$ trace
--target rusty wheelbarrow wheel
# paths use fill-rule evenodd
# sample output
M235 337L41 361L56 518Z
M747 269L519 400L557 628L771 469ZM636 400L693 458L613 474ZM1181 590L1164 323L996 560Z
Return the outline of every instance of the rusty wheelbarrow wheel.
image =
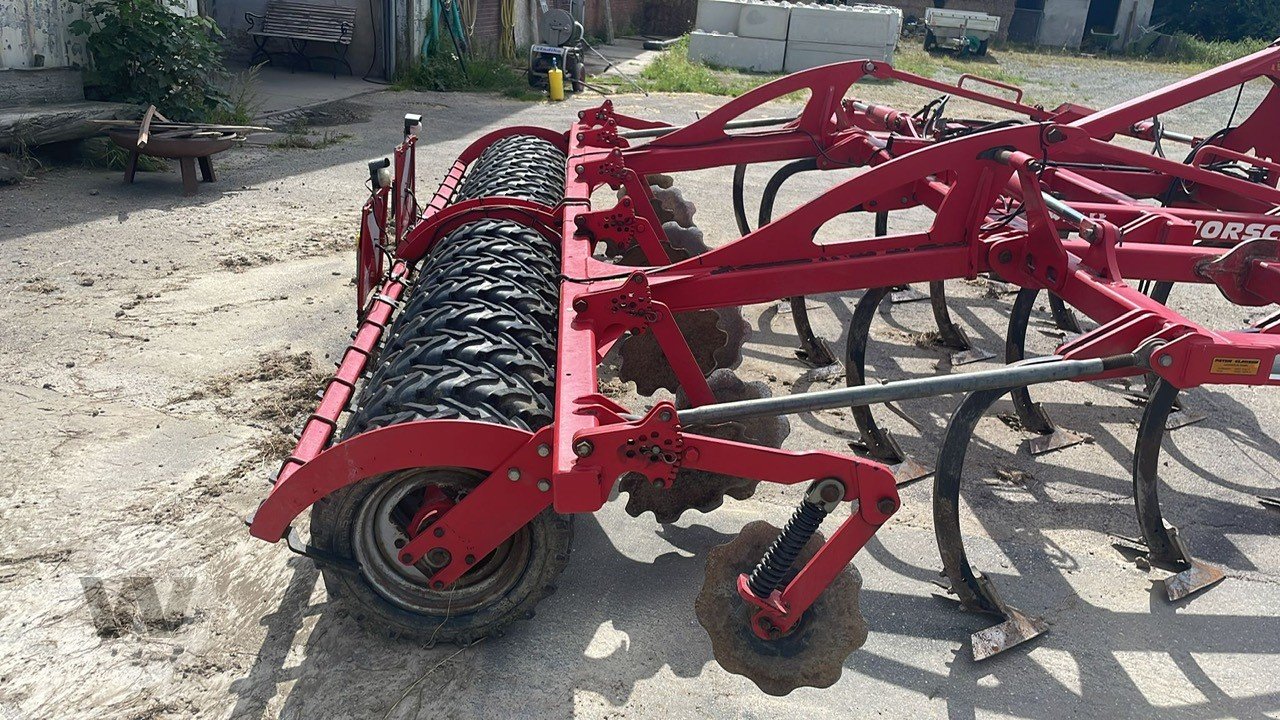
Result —
M422 266L406 307L390 328L390 338L348 424L347 436L376 427L422 419L453 418L486 421L533 431L552 421L553 357L545 352L556 317L548 298L557 276L507 266L514 255L555 256L558 250L540 235L513 223L486 220L465 225L447 236ZM532 615L537 602L551 592L569 557L572 532L571 519L546 510L478 563L454 585L441 591L430 588L429 571L399 563L396 552L486 477L492 468L428 468L385 475L341 490L312 506L311 541L320 549L344 562L320 564L327 589L363 625L430 645L441 641L465 645L501 631L508 623Z
M737 576L751 571L778 537L781 530L765 521L755 521L745 526L735 539L710 551L707 561L705 583L695 602L696 617L710 637L714 657L725 670L747 677L766 693L777 696L786 695L800 687L828 688L840 678L845 658L866 643L868 627L860 611L859 600L863 580L853 564L843 569L788 633L772 640L763 640L752 631L752 619L757 609L742 600L737 591ZM799 555L795 569L802 567L825 542L822 533L816 533Z

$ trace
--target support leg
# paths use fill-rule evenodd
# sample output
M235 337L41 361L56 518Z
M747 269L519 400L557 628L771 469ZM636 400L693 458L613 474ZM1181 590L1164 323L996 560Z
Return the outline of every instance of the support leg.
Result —
M216 182L216 177L212 163L211 156L198 157L198 161L202 182Z
M1010 393L1019 421L1023 428L1038 435L1027 441L1026 446L1031 455L1040 455L1084 442L1087 436L1056 426L1041 404L1031 401L1028 387L1015 387ZM1010 310L1009 325L1006 338L1005 363L1010 364L1022 361L1025 357L1025 347L1026 335L1032 312L1040 290L1027 287L1019 292Z
M184 194L189 196L196 194L198 187L195 159L190 157L184 157L179 159L180 168L184 191Z
M1226 575L1221 568L1199 560L1193 556L1176 528L1163 518L1158 497L1158 477L1161 443L1166 431L1166 422L1179 390L1162 379L1155 386L1146 407L1139 429L1133 467L1134 497L1138 520L1148 559L1152 565L1176 572L1164 580L1166 594L1171 601L1180 599L1207 587L1223 579Z
M130 153L128 164L125 170L124 180L126 184L130 184L134 183L138 161L138 159L140 154L136 149Z
M946 576L950 582L950 590L966 610L992 615L1002 619L998 624L970 636L974 660L982 660L1044 633L1049 628L1043 620L1026 614L1004 602L990 579L974 571L967 558L959 525L959 492L964 462L970 440L979 420L995 401L1010 390L1006 388L969 393L952 416L939 454L934 483L934 519L936 536Z

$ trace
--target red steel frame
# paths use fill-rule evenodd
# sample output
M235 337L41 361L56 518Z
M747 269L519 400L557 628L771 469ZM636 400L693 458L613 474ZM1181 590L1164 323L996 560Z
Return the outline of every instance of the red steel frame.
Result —
M252 522L252 535L273 542L285 536L293 519L317 499L346 485L397 470L433 466L480 467L492 475L400 550L402 563L415 563L432 548L445 547L453 560L432 575L433 585L443 589L547 506L565 514L599 510L619 476L634 471L667 486L681 467L788 484L835 477L855 509L793 580L768 599L739 592L758 608L755 631L765 637L762 620L785 632L900 505L891 472L877 461L825 452L790 452L681 432L678 409L661 401L638 419L598 392L597 365L611 345L627 332L652 332L694 406L713 403L711 392L672 316L690 310L768 302L787 297L968 277L989 271L1023 287L1049 289L1100 326L1058 349L1068 359L1124 354L1158 340L1149 368L1180 389L1206 383L1280 385L1280 316L1243 330L1217 331L1190 321L1130 286L1125 279L1212 283L1237 305L1263 305L1280 301L1280 140L1272 130L1280 114L1280 47L1274 47L1099 113L1071 104L1049 111L966 88L964 77L955 87L873 62L841 63L787 76L739 97L698 121L634 148L621 131L670 127L614 113L610 103L582 112L565 135L533 126L504 129L479 139L461 155L419 217L412 172L415 136L396 149L396 189L376 188L366 208L361 238L361 324L298 444ZM533 433L478 422L422 421L378 429L331 446L337 423L404 290L411 269L446 232L482 216L520 221L562 244L562 266L554 424ZM731 243L681 262L669 263L645 175L815 157L821 168L872 167L784 216ZM534 134L563 148L568 156L564 201L554 208L499 197L449 204L468 166L494 139L513 134ZM1159 133L1151 118L1257 77L1274 83L1259 109L1214 145L1194 138L1199 147L1188 165L1112 143L1117 134L1150 141ZM1027 122L989 128L954 120L927 129L921 117L844 97L862 77L902 80L1011 111ZM813 241L822 225L846 211L878 212L921 206L936 215L927 231L818 244ZM797 118L778 127L729 133L725 124L770 101L800 90L811 95ZM607 238L621 245L639 243L651 266L625 269L592 257L596 244ZM1266 172L1265 182L1249 182L1203 167L1211 160L1241 161ZM627 195L612 209L592 209L592 192L606 185ZM396 256L377 293L367 290L385 250ZM1175 183L1191 191L1171 202L1152 204ZM395 246L382 247L390 196ZM937 130L978 130L941 142ZM1080 215L1063 213L1055 197Z

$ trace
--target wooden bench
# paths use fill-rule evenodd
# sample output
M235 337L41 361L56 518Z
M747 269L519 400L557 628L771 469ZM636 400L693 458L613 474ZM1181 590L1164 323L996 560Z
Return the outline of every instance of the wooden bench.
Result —
M265 16L246 12L245 18L249 25L249 35L254 38L255 49L250 61L251 65L264 61L274 63L273 55L286 54L293 62L289 64L293 70L299 61L310 71L312 59L330 61L344 66L351 75L353 70L345 58L353 37L356 14L356 9L281 0L275 0L268 3ZM312 42L333 44L338 52L334 57L307 57L307 44ZM284 53L271 53L265 47L271 37L289 41L290 49Z

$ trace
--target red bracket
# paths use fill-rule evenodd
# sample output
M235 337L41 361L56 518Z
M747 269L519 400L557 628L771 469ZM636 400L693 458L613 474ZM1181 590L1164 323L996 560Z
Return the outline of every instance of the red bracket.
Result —
M658 402L640 421L611 424L579 433L574 439L574 452L579 458L576 468L595 472L603 479L615 479L626 473L639 473L656 485L669 488L682 464L686 447L675 407L671 402ZM613 483L602 483L602 500L606 499Z
M574 167L578 181L588 185L592 189L607 184L614 189L620 188L629 176L634 176L634 172L626 167L621 150L615 148L606 155L589 159L584 159Z
M845 499L857 500L857 505L851 514L784 588L775 590L766 598L758 597L749 587L747 574L739 575L736 591L744 601L759 609L752 617L752 630L761 639L772 640L789 631L803 616L805 612L878 530L901 506L892 472L873 461L857 458L852 460L857 472L852 480L839 477L846 485Z
M609 289L584 294L575 299L573 306L578 315L576 322L587 322L594 325L598 336L607 342L628 331L641 332L651 330L684 391L694 405L712 404L716 401L698 364L669 307L661 302L653 299L647 277L638 271L631 274L622 284Z
M670 261L661 244L661 239L649 222L636 214L633 199L629 196L623 197L612 209L581 213L574 218L577 232L588 236L595 242L610 242L619 249L624 250L638 243L644 251L647 260L655 265L663 265Z
M576 136L579 145L584 147L607 148L624 148L629 147L628 141L618 135L616 123L612 118L607 123L597 127L585 128L580 129Z

